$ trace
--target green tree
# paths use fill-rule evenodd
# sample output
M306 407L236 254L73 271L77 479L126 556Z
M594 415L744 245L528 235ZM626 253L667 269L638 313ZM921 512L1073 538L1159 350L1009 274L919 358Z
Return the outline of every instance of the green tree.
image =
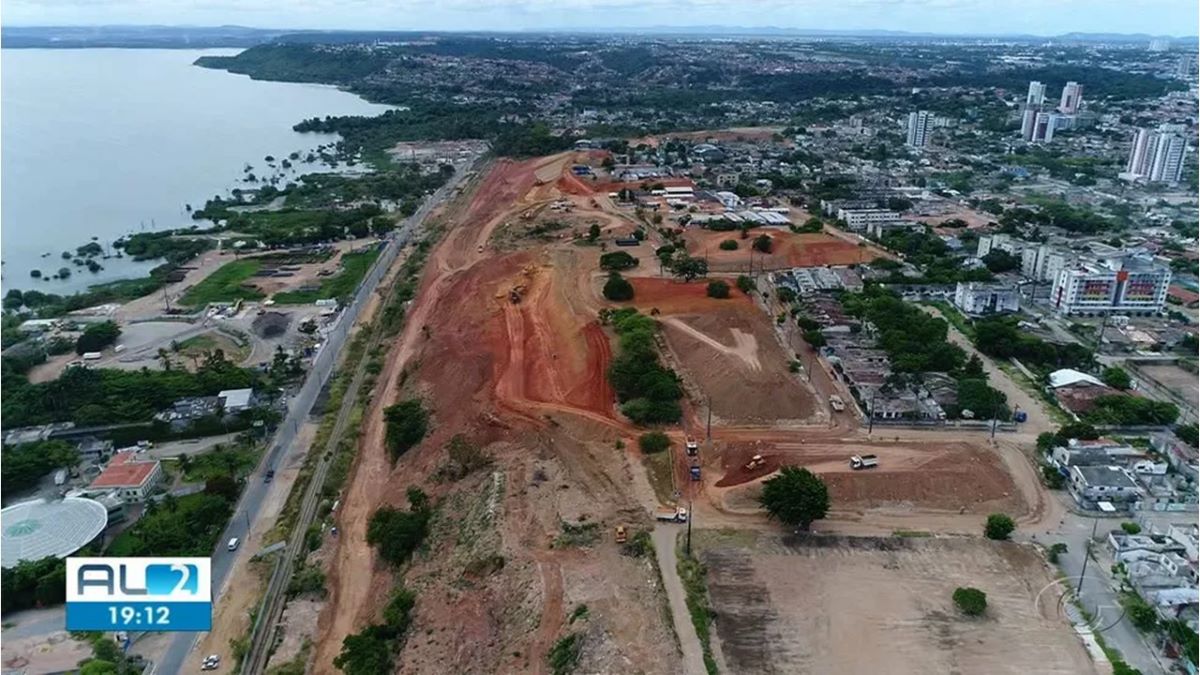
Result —
M422 440L428 431L428 413L419 399L409 399L384 409L384 415L386 427L386 442L390 453L393 459L397 458Z
M634 296L634 289L631 283L616 272L611 272L602 290L604 297L609 300L615 302L632 300Z
M392 671L392 641L386 637L386 629L374 624L359 632L348 636L344 639L341 651L334 661L334 666L347 675L376 675Z
M600 267L605 270L618 271L632 268L638 266L638 259L625 251L615 251L617 252L606 253L600 256Z
M423 542L428 532L428 525L431 514L425 494L419 490L411 489L408 494L412 510L406 511L388 506L381 507L373 513L368 523L367 542L377 548L381 558L394 565L399 565L406 561Z
M1123 391L1129 389L1132 383L1129 374L1123 369L1117 366L1109 366L1102 372L1101 379L1105 384L1115 389Z
M665 433L658 431L654 431L643 434L639 437L639 446L642 452L646 454L655 454L667 450L671 444L670 438Z
M601 233L601 229L599 225L594 223L589 227L588 234L588 241L595 242L599 238Z
M719 280L714 280L709 282L706 293L710 297L720 299L726 299L730 297L730 287L725 281Z
M752 245L754 249L762 253L767 254L771 253L773 245L772 238L766 234L759 234L753 241Z
M984 529L984 533L987 538L994 540L1007 540L1015 528L1015 523L1012 518L1005 514L1000 513L996 513L988 516Z
M726 251L737 250L738 246L737 240L731 239L727 239L729 240L724 240L719 244L719 248Z
M76 342L76 354L83 354L87 352L100 351L114 343L119 336L121 331L117 324L111 321L107 321L87 326Z
M971 587L959 587L954 592L952 596L953 601L958 609L964 614L970 616L977 616L981 615L986 611L987 605L987 600L986 593L978 589Z
M1142 529L1140 525L1135 522L1127 521L1120 524L1121 529L1127 534L1131 535L1135 535L1140 533Z
M797 298L797 294L793 289L786 287L779 287L777 290L777 294L780 302L787 304L795 302Z
M691 281L702 276L706 276L708 272L708 264L704 259L691 257L684 251L677 251L671 260L669 268L673 275L682 278L687 282Z
M814 521L824 518L828 510L830 502L827 487L820 478L807 469L794 466L785 466L781 470L780 474L764 482L760 502L770 516L788 525L808 530Z
M738 275L736 282L737 287L744 293L749 294L754 290L755 286L753 279L751 277L744 275Z

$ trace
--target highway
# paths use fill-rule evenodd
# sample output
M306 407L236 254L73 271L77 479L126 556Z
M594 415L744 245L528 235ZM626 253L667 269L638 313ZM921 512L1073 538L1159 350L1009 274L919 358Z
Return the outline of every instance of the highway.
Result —
M226 551L227 540L234 537L244 540L251 524L257 519L270 486L261 479L264 472L279 465L281 458L302 457L309 451L307 447L294 445L294 440L322 389L328 381L347 341L351 329L358 320L362 311L403 248L416 237L421 224L433 209L448 198L474 166L474 162L465 162L456 167L456 174L424 202L417 212L400 223L389 242L364 279L351 303L344 309L316 357L300 389L293 397L290 409L278 429L271 445L253 474L249 478L229 523L218 541L212 556L212 576L214 604L220 600L221 592L237 556ZM190 657L199 662L204 656L191 654L202 633L176 633L163 656L154 669L155 673L172 674L183 672L185 661Z

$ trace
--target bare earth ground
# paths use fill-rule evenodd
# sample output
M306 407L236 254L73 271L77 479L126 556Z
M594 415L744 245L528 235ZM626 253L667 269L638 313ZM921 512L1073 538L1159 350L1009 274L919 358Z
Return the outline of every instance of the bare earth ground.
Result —
M587 155L564 153L555 157L494 164L476 188L441 216L449 231L432 253L402 334L393 344L363 423L360 450L336 515L341 533L328 553L327 599L317 624L311 672L328 673L345 637L376 620L391 591L401 582L418 593L414 626L396 667L405 672L549 672L545 654L563 635L582 635L580 672L677 672L681 666L656 575L645 560L621 556L611 541L616 523L645 529L653 502L636 449L637 430L617 413L605 373L612 358L612 334L596 320L600 309L613 306L600 298L599 248L506 225L553 217L539 210L563 198L575 203L575 218L600 220L606 239L628 224L605 197L588 198L588 186L563 171ZM685 377L684 430L699 436L708 399L718 411L713 441L702 446L703 482L690 482L679 429L667 429L676 442L666 483L692 497L698 527L733 527L748 533L777 532L753 500L760 483L785 463L809 466L829 481L834 510L818 527L827 532L878 535L906 529L979 535L983 513L1006 510L1024 526L1057 519L1021 446L1011 442L989 445L986 433L887 429L869 439L850 414L829 415L822 402L836 388L816 363L805 365L822 405L787 370L788 355L766 313L741 293L725 301L706 297L704 282L683 283L659 277L647 243L633 251L643 263L628 275L636 290L631 306L656 316L663 326L664 358ZM405 569L390 569L365 542L366 522L380 505L406 506L404 491L412 485L426 490L440 507L427 545ZM393 463L384 446L383 407L418 396L432 412L429 437ZM455 433L484 448L494 458L490 466L456 482L430 479L445 462L445 445ZM931 569L970 572L969 564L1000 565L994 559L935 548L924 554ZM759 607L762 612L789 612L810 605L806 588L784 586ZM843 236L808 236L810 261L830 251L864 251ZM870 452L884 458L880 470L850 472L848 456ZM584 542L562 544L563 525L598 524ZM905 667L955 665L941 654ZM741 466L754 454L764 454L766 466L750 471ZM569 620L580 605L587 605L586 619ZM1013 589L999 588L999 607ZM850 590L853 579L832 578ZM843 600L869 606L860 595ZM807 672L834 672L816 665Z
M1194 409L1200 405L1200 390L1196 385L1197 376L1175 365L1141 365L1138 370L1160 383L1164 388L1181 394L1185 399L1189 401Z
M959 674L1032 673L1074 675L1099 672L1070 627L1057 618L1055 607L1037 599L1037 592L1053 581L1037 551L1017 544L958 538L801 537L746 533L729 535L699 530L693 538L708 569L708 588L717 617L715 625L727 673ZM959 614L950 597L959 586L975 586L987 593L988 607L985 617L971 620Z
M683 235L690 255L707 258L711 271L748 273L752 261L754 271L830 265L865 264L880 256L874 247L859 245L825 233L795 233L783 228L751 228L746 239L742 239L739 231L713 231L689 227ZM772 251L766 255L751 249L752 240L764 233L772 239ZM739 243L738 250L726 251L719 248L720 242L732 239Z
M687 371L686 377L698 384L711 400L714 422L727 423L776 423L804 421L815 411L813 398L801 385L799 376L788 371L789 355L785 354L768 325L769 318L748 302L739 302L731 298L719 313L668 317L662 320L667 344L677 360ZM735 296L746 297L735 291Z
M567 154L519 163L499 162L487 173L468 204L451 207L445 217L451 228L432 254L404 331L388 355L375 400L365 416L359 454L338 514L341 531L328 570L329 598L318 625L314 672L328 672L345 636L374 620L399 580L397 572L380 563L365 542L366 521L383 504L404 505L404 489L419 484L440 506L427 546L403 573L404 584L419 594L413 630L397 665L406 672L547 672L546 654L556 641L570 632L582 635L580 672L603 672L620 663L621 671L677 673L672 633L661 612L658 579L645 559L622 556L611 540L616 523L649 528L649 518L626 488L636 477L629 460L633 430L615 417L612 392L604 376L612 347L595 317L600 307L593 287L599 248L537 245L514 253L485 252L494 231L521 214L564 195L557 183L572 156ZM382 407L418 395L433 412L430 436L392 465L383 443ZM494 457L493 466L454 483L429 479L445 459L445 443L458 432ZM564 524L598 524L584 543L555 545ZM578 605L587 605L586 618L569 621ZM520 288L521 302L508 301L512 288ZM615 450L616 440L625 440L626 451Z

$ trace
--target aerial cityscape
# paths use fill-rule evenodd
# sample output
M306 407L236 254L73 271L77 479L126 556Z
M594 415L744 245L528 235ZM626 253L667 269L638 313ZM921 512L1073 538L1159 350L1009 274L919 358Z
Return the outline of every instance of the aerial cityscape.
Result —
M605 673L1033 673L1145 675L1198 672L1200 514L1200 215L1198 9L1186 3L1049 2L1038 26L978 3L848 3L823 18L757 16L767 4L650 6L457 2L435 7L309 3L59 5L17 0L0 26L0 207L3 319L0 383L2 616L0 656L5 674Z

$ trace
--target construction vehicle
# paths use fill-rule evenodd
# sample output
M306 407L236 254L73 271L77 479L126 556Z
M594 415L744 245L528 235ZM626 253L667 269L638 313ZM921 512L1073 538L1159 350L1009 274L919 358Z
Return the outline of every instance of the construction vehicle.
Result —
M699 445L697 441L692 437L688 436L685 443L686 454L693 457L698 455Z
M836 412L841 412L845 410L845 404L842 398L838 394L834 394L829 397L829 402L832 409Z
M701 470L699 465L692 465L689 470L690 477L692 481L701 481Z
M666 522L687 522L689 516L687 509L680 507L661 507L655 510L655 516L656 520Z
M856 455L851 458L849 463L851 470L861 470L873 468L876 468L879 464L877 456L873 454L868 454L860 456Z
M747 470L756 470L762 467L766 464L765 460L761 454L756 454L751 459L744 467Z
M625 544L627 540L627 528L623 525L617 525L615 532L615 540L617 544Z

